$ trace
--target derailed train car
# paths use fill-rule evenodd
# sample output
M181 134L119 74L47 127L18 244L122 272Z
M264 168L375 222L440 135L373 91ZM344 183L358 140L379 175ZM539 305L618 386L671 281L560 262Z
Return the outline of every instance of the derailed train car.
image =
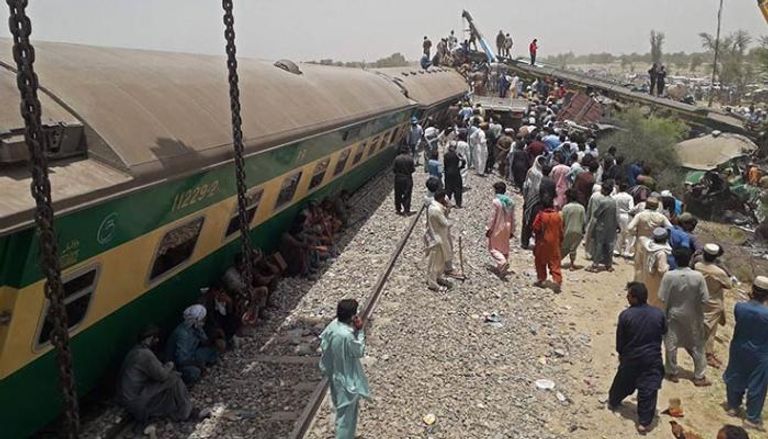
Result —
M45 131L50 140L51 180L77 387L81 395L93 389L107 370L117 366L141 327L151 322L174 322L182 308L197 298L199 289L220 276L239 248L226 66L222 57L38 42L36 49ZM353 190L389 164L412 116L446 116L449 106L468 91L461 75L451 70L407 74L387 68L377 72L306 64L275 63L241 58L239 63L252 241L269 250L305 201L344 189ZM3 437L25 437L57 417L61 405L41 273L38 264L38 239L35 233L23 134L10 41L0 39L0 87L4 104L0 109L0 422Z

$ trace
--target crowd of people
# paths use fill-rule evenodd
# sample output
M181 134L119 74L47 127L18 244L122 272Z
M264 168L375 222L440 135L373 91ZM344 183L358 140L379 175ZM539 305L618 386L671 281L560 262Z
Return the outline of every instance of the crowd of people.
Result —
M436 52L432 53L433 43L429 36L424 36L422 42L422 53L419 63L422 69L426 70L433 66L450 66L458 68L462 66L467 67L471 64L471 51L478 51L478 36L470 30L468 38L459 41L453 29L449 35L441 38L434 46ZM496 60L512 59L512 50L514 42L510 34L500 30L496 37ZM535 66L539 46L538 39L534 38L529 45L530 66Z
M135 428L139 433L153 419L166 418L176 421L198 420L208 415L207 411L193 406L187 387L198 382L211 366L222 360L222 354L230 350L240 348L243 336L260 320L266 318L266 309L277 306L274 293L282 276L316 277L323 261L333 259L337 254L336 243L339 233L349 225L348 192L344 190L321 201L309 201L281 236L278 252L266 256L258 247L253 250L251 256L250 285L246 280L247 260L240 252L234 256L232 265L210 287L202 289L198 300L183 311L181 320L161 345L161 329L155 326L146 327L140 334L137 343L124 358L117 386L117 400L136 422Z
M533 98L520 128L503 127L479 104L461 103L455 117L443 129L435 128L430 137L415 118L405 144L395 161L396 201L409 206L413 175L422 148L430 159L424 244L427 288L440 292L453 287L448 278L463 275L454 269L451 209L461 209L469 185L468 172L484 177L496 173L501 179L494 186L485 233L495 274L505 278L509 269L510 242L519 236L521 248L533 250L537 287L550 287L559 294L563 280L561 260L570 271L582 269L595 274L613 272L615 260L624 259L634 264L633 278L626 288L630 308L620 314L616 347L621 362L610 392L609 407L616 410L626 396L638 390L638 432L648 432L656 413L656 399L664 379L678 383L680 375L676 352L682 347L694 361L693 384L701 388L712 385L705 371L725 367L723 378L727 388L727 414L744 417L744 427L762 430L761 414L768 383L768 277L754 278L751 300L735 307L736 328L727 365L717 355L713 347L718 326L724 325L726 317L724 296L737 282L720 261L725 250L715 242L704 243L696 235L697 218L685 211L684 203L670 191L658 187L652 171L645 163L628 160L613 146L601 152L595 139L584 133L570 132L556 120L562 102L558 92L563 85L542 88L537 83L528 96ZM517 236L514 192L522 196L522 216ZM585 268L575 264L579 250L591 264ZM444 150L442 168L438 159L439 149ZM740 412L746 393L746 414ZM426 126L435 127L435 122L427 119Z
M717 355L713 346L718 327L726 323L724 295L734 286L734 279L721 262L723 247L714 242L704 243L695 235L697 221L673 193L658 187L651 169L643 163L627 160L613 145L601 152L596 140L587 133L569 131L557 121L565 85L536 81L524 95L532 100L520 127L505 127L480 105L462 101L453 118L441 127L436 120L413 118L393 164L395 212L406 217L412 213L413 175L421 166L429 176L425 184L424 277L428 290L444 292L465 275L455 264L451 211L462 208L472 179L494 176L498 179L488 197L488 220L483 230L494 274L505 279L510 272L510 250L517 237L521 249L532 249L536 276L535 286L561 293L565 267L570 271L582 269L597 274L613 272L616 259L631 261L634 273L626 288L629 307L620 314L616 334L619 367L609 392L608 407L616 410L627 396L637 391L638 431L645 434L655 419L658 393L665 379L676 383L680 378L676 352L682 347L694 360L693 384L701 388L712 385L706 370L725 368L723 377L727 390L727 413L744 417L744 427L762 430L762 409L768 387L768 277L755 277L750 301L735 305L735 329L727 365ZM191 405L186 386L197 382L227 349L237 348L243 327L254 324L273 301L272 295L281 276L315 276L324 261L337 257L336 238L349 222L346 192L332 198L308 203L280 239L279 253L268 257L254 251L251 286L244 281L245 258L235 255L233 266L183 313L182 320L166 341L162 354L156 353L161 331L149 327L124 360L119 386L119 399L140 425L159 415L177 420L196 419L205 415ZM336 409L337 437L354 437L360 398L368 398L368 386L360 361L365 349L364 325L357 315L357 302L349 300L338 303L337 318L321 334L321 370L330 379L332 400ZM739 437L740 427L727 426L720 432L727 438ZM590 263L586 268L576 265L580 250ZM522 198L521 217L516 218L516 199ZM687 434L676 427L676 438Z

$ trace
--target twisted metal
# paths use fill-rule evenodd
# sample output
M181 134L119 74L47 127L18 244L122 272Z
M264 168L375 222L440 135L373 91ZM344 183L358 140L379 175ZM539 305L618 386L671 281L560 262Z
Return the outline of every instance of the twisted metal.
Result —
M21 97L20 111L25 123L24 137L29 153L29 165L32 177L31 192L36 204L35 221L39 232L41 269L46 279L44 290L45 296L49 302L49 310L46 317L52 325L51 341L56 351L60 389L63 398L65 421L63 436L70 438L77 437L79 426L79 410L69 340L68 323L54 226L54 215L52 203L45 144L47 140L43 133L41 119L41 105L37 95L38 85L38 78L34 70L35 52L29 38L31 33L31 21L26 14L27 0L6 0L10 10L9 26L13 41L13 55L17 68L17 84Z

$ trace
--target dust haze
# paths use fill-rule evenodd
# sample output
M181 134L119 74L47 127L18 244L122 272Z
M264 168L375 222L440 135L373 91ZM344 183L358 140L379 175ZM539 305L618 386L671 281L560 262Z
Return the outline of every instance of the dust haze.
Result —
M648 33L653 28L667 34L665 52L701 50L698 32L715 33L718 0L649 0L642 2L607 0L559 0L516 2L497 0L460 1L456 0L383 1L363 0L235 0L239 54L268 59L288 58L301 61L329 58L351 61L372 61L399 51L412 60L419 59L422 36L428 35L434 40L454 29L460 34L464 27L460 18L461 9L467 8L490 40L501 28L511 33L515 41L513 55L524 55L530 38L539 37L541 57L563 52L588 53L604 52L619 53L648 52ZM220 2L207 0L35 0L30 6L34 39L73 42L96 45L171 50L200 53L224 54ZM753 0L726 1L723 19L723 33L744 29L755 38L768 33L768 28ZM7 25L3 24L0 36L8 37Z

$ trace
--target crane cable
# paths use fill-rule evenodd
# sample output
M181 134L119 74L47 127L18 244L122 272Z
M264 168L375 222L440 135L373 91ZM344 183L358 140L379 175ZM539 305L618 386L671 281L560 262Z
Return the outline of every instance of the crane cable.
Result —
M241 238L241 252L245 268L241 274L247 290L245 296L247 306L243 318L250 312L250 305L254 303L252 283L253 275L253 251L250 239L250 219L248 214L247 183L245 167L239 85L239 79L237 71L237 65L233 9L233 0L221 0L224 11L223 21L225 26L224 34L226 42L226 48L230 102L232 125L232 131L237 192L239 226Z
M32 177L31 192L36 204L34 219L39 233L40 252L39 259L41 270L45 276L44 294L49 303L46 319L52 324L51 340L56 352L59 383L64 405L65 422L63 436L69 438L77 438L79 426L79 411L69 338L68 323L55 230L46 148L48 141L43 132L41 120L41 106L38 96L38 78L34 70L35 52L30 40L31 22L26 13L28 0L6 0L10 10L9 26L13 41L13 56L17 67L16 76L21 99L20 112L25 124L24 138L29 152L29 165Z

